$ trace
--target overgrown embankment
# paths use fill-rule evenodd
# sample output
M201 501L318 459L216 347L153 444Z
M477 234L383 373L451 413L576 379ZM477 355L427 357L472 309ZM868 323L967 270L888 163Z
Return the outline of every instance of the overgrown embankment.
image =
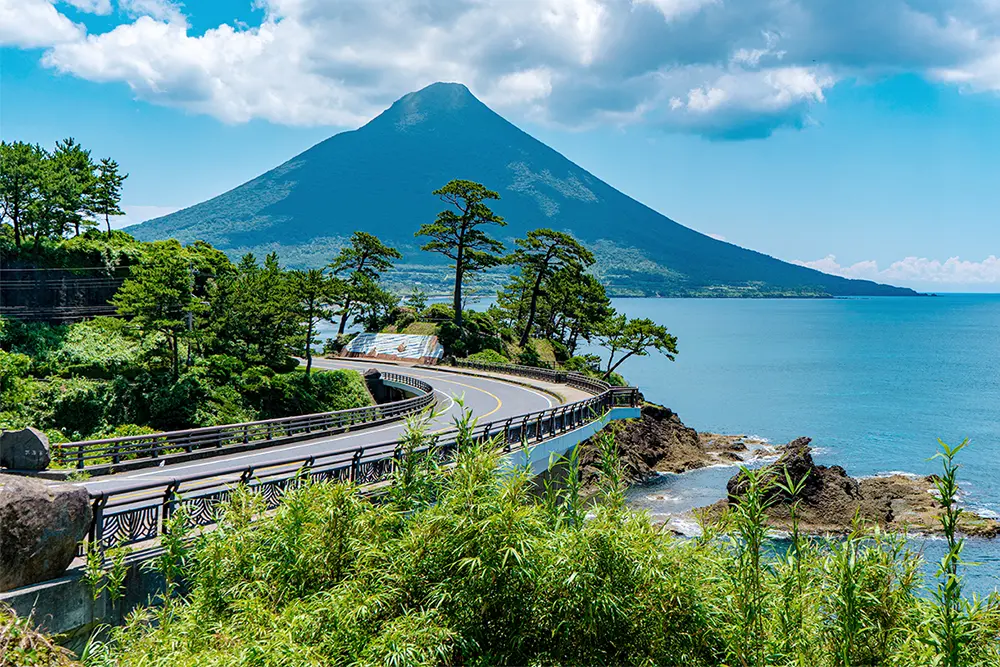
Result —
M282 369L224 354L195 355L175 379L158 334L142 331L123 319L99 318L72 325L49 325L0 319L0 428L15 429L31 426L45 430L52 440L59 441L138 434L153 431L199 427L365 406L372 402L360 376L355 371L326 371L314 373L308 380L302 372L294 369L294 359Z

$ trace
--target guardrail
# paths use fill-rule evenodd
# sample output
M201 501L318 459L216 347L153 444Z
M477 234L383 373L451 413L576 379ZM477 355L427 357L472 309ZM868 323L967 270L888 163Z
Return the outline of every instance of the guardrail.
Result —
M463 359L457 359L449 363L457 367L467 368L520 376L557 383L563 383L593 394L599 394L612 388L610 384L602 380L571 371L564 371L512 364L482 362Z
M231 495L234 486L245 486L260 493L269 509L275 508L288 490L308 481L349 481L364 486L370 494L390 481L397 467L407 454L399 440L342 451L306 457L289 457L260 466L246 465L169 479L127 485L109 492L92 493L93 517L87 540L101 550L153 540L162 535L175 513L182 508L188 527L206 526L216 522L218 509ZM614 407L636 407L640 399L638 389L631 387L612 387L591 398L502 420L477 424L472 437L480 441L496 438L507 453L575 429L595 420ZM442 461L450 460L455 452L457 428L434 435L433 444L409 454L423 454L430 451Z
M192 453L207 449L219 449L234 445L252 446L265 444L269 446L311 433L335 433L359 424L374 425L399 419L422 410L433 402L433 389L429 384L413 377L384 371L381 376L384 381L414 389L421 394L410 398L380 405L290 417L158 433L52 444L54 459L63 464L75 462L75 468L82 469L106 464L112 466L126 462L149 461L173 454Z

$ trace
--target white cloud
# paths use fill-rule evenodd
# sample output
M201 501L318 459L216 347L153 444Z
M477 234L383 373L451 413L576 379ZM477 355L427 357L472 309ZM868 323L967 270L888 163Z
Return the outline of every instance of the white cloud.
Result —
M58 43L78 40L83 34L83 27L74 23L61 13L47 0L0 0L0 46L12 46L24 48L48 47Z
M809 126L811 109L826 102L826 92L840 81L909 71L974 90L1000 90L1000 11L995 0L743 0L737 3L720 0L371 0L255 0L265 16L255 27L221 25L198 33L189 26L180 4L171 0L121 0L120 9L132 19L104 33L86 35L44 0L0 0L0 7L47 13L41 36L14 41L20 45L53 45L42 61L58 71L90 80L126 82L140 99L240 123L257 117L283 124L350 126L362 122L403 94L438 80L463 82L491 104L565 126L643 122L720 138L764 137L781 127ZM108 0L72 0L74 5L102 12ZM25 23L1 19L0 26Z
M119 0L119 6L122 11L133 17L148 16L161 21L185 23L186 20L179 5L169 0Z
M944 261L911 256L895 262L885 269L880 269L876 261L872 260L863 261L847 266L841 265L833 254L814 261L793 260L793 263L815 269L823 272L848 278L864 279L916 287L925 286L971 287L976 288L1000 284L1000 259L992 255L979 262L962 260L958 257L951 257Z
M725 242L727 241L727 237L721 234L713 233L709 233L706 235L714 239Z
M665 19L669 21L687 15L696 13L705 6L719 3L722 0L633 0L633 4L637 5L644 4L654 7L662 14Z
M112 8L110 0L62 0L65 4L70 5L82 12L103 15L111 14Z

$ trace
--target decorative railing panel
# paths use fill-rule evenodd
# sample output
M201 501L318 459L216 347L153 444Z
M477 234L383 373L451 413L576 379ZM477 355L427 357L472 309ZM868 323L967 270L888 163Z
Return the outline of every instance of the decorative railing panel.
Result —
M474 361L465 359L457 359L450 363L456 367L465 368L518 376L556 383L567 384L586 392L594 394L599 394L611 389L611 385L605 381L587 376L577 372L557 370L512 364L505 364Z
M93 494L94 516L88 539L103 548L148 541L162 533L176 508L184 507L188 526L205 526L216 522L218 507L229 498L234 486L244 485L261 493L268 508L277 507L287 490L306 479L322 481L349 481L370 488L388 483L405 455L401 442L394 441L305 458L295 457L270 462L262 466L240 466L172 479L165 483L161 480L137 484L112 492L102 492ZM472 436L478 440L496 439L505 452L512 452L591 423L613 408L638 405L639 391L630 387L614 387L585 400L501 420L477 424ZM452 460L456 451L455 428L437 435L431 451L442 463Z
M373 425L397 420L425 409L433 402L433 390L430 385L416 378L392 372L382 372L382 380L414 389L420 395L386 404L321 413L151 434L52 444L54 460L64 465L73 464L79 470L101 465L113 466L128 461L149 461L174 454L182 454L237 445L272 445L279 441L315 433L320 434L336 433L358 425Z

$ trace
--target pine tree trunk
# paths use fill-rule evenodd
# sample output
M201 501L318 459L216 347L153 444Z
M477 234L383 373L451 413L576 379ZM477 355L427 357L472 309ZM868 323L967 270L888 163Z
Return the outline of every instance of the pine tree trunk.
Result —
M311 347L313 332L313 318L310 314L307 332L305 351L305 354L307 362L306 367L306 375L307 379L310 377L312 364L312 352Z
M537 307L537 299L540 291L541 283L544 277L545 272L543 267L538 273L532 292L526 324L519 343L520 347L524 347L528 342L536 313Z
M456 274L453 298L453 305L455 316L454 321L457 327L461 327L462 323L462 285L464 274L464 268L463 264L464 256L464 249L462 245L459 245L457 253L456 268Z
M352 301L348 298L345 302L343 311L339 326L338 332L338 336L343 334L345 330L348 317L349 313L349 309Z

